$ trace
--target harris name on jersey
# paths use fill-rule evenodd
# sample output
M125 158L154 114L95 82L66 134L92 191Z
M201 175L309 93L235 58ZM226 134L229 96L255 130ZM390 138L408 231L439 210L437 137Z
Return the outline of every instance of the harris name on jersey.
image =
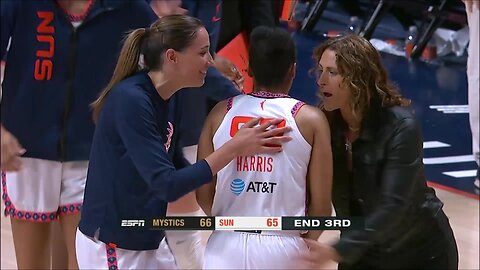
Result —
M256 155L254 156L240 156L236 158L236 170L239 172L244 171L267 172L272 172L274 167L274 161L273 157L269 156L266 156Z

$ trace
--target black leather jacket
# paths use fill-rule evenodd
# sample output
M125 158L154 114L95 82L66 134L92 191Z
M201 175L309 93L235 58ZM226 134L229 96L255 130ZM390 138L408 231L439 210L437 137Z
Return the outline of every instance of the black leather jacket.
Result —
M358 230L343 231L340 240L334 246L344 262L348 264L356 262L360 258L370 260L374 264L383 265L378 261L387 259L386 253L401 254L405 251L419 246L419 235L424 235L423 239L430 237L425 235L435 222L435 217L441 211L443 204L435 195L434 191L426 186L422 157L423 146L421 130L413 114L408 108L400 107L382 108L378 105L373 105L363 120L359 137L352 145L353 168L350 174L347 165L347 153L345 147L345 133L346 127L338 112L333 112L331 125L334 168L332 199L337 216L365 216L365 230ZM431 233L431 238L435 237L435 233Z

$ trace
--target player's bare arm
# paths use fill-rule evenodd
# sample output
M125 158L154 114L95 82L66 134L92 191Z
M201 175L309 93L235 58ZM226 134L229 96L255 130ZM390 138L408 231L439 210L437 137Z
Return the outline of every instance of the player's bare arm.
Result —
M295 120L302 134L308 143L312 146L312 150L307 175L308 205L308 216L330 216L332 207L331 204L331 193L333 172L333 163L332 158L329 126L326 118L323 112L317 108L309 105L304 105L296 115ZM317 240L323 231L309 231L306 237Z
M199 140L197 154L197 160L201 160L204 159L212 153L214 152L213 137L221 122L225 116L227 111L226 101L221 101L215 106L209 114L206 120L201 133ZM215 174L213 181L200 187L200 188L196 190L196 198L198 203L206 215L210 216L214 198L215 194L216 178Z

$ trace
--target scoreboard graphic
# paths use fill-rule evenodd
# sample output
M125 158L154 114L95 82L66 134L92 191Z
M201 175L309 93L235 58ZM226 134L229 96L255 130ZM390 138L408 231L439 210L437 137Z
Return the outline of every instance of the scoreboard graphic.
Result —
M217 217L180 217L166 217L146 219L121 219L120 226L126 229L174 230L264 230L269 231L292 230L353 230L364 229L364 218L360 217L350 217L346 218L338 217Z

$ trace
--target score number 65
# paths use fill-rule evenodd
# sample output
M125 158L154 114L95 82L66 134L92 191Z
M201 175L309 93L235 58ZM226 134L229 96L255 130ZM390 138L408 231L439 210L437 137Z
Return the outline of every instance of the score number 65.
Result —
M278 218L267 218L267 227L277 227L278 225Z

